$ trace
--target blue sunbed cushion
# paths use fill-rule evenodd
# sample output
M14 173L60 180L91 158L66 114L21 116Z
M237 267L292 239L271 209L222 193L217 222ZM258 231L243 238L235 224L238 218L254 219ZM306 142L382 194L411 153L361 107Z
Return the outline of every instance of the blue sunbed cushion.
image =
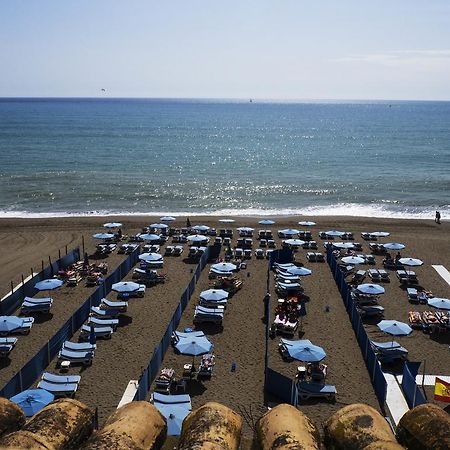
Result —
M173 404L189 403L189 406L191 403L191 398L188 394L172 395L167 395L156 392L154 392L153 395L153 399L154 403Z
M81 380L81 376L79 375L67 375L69 376L52 374L47 372L44 372L42 376L42 380L50 383L63 384L70 384L74 383L78 384Z
M310 383L305 381L301 381L303 382L298 383L298 387L299 391L308 392L306 393L323 394L336 394L337 392L336 387L333 385L324 385L317 383Z
M73 393L77 391L78 385L77 383L52 383L45 381L40 381L38 385L38 388L44 389L52 393L58 394L65 393Z

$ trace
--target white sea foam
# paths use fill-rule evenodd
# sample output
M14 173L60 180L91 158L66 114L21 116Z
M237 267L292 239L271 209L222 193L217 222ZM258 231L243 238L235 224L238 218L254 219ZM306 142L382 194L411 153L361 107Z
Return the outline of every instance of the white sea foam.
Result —
M256 208L242 209L229 209L194 211L110 211L106 210L98 211L64 212L46 212L18 211L0 211L0 218L43 218L66 217L95 217L118 216L159 216L168 215L184 217L208 216L221 217L235 216L250 217L283 216L340 216L386 218L411 219L434 219L435 208L425 207L407 207L396 205L376 204L366 205L341 203L341 204L321 206L312 206L301 208L261 209ZM439 208L443 219L450 215L450 205Z

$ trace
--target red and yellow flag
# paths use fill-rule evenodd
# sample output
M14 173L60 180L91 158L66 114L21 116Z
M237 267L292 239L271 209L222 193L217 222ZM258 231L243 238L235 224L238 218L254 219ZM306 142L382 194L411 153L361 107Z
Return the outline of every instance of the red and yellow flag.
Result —
M450 383L447 382L437 377L436 376L435 382L435 386L434 399L439 401L446 402L450 403Z

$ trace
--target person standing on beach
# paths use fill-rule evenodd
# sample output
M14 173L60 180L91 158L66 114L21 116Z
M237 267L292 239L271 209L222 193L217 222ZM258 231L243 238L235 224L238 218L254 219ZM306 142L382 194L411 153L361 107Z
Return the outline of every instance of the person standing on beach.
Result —
M439 211L436 211L435 218L435 222L438 224L442 223L441 222L441 215Z

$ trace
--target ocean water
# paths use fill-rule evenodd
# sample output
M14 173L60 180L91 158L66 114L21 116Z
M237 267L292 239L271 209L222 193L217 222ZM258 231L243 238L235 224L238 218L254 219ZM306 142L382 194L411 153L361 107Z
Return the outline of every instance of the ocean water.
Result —
M120 99L0 99L0 216L45 216L103 214L148 214L171 213L230 215L269 215L273 214L322 215L338 214L389 217L433 217L436 209L441 210L443 217L450 214L450 102L434 102L280 103L274 102Z

